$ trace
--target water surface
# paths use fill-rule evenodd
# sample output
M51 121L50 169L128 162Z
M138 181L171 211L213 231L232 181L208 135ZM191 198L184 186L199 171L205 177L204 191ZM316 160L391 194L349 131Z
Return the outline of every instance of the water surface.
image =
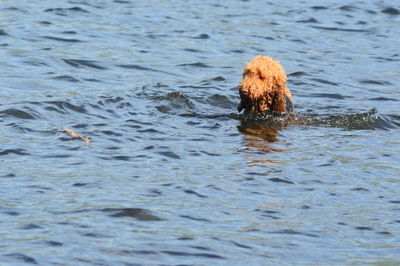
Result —
M400 263L400 174L399 161L400 139L399 88L400 64L400 6L392 1L282 1L278 2L252 1L119 1L6 1L0 5L0 231L0 261L6 264L142 265L149 264L171 265L298 264L369 264L393 265ZM298 115L294 117L245 116L235 113L239 99L237 89L244 63L260 53L278 59L285 68ZM67 135L63 127L94 140L90 144Z

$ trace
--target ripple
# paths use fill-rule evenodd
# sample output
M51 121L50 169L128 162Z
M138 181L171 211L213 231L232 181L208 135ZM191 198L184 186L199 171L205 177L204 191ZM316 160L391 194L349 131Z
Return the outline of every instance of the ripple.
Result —
M162 253L173 256L177 256L182 257L180 256L191 257L199 257L217 259L226 259L223 257L215 254L207 253L193 253L177 251L161 251Z
M62 76L57 76L52 79L56 79L54 80L60 80L70 82L80 82L79 80L69 75L60 75Z
M49 12L54 13L58 15L65 16L69 14L70 13L89 13L88 11L80 7L72 7L68 8L49 8L43 11L45 12Z
M141 221L161 221L162 219L152 214L149 210L138 208L106 208L101 211L108 213L112 213L108 215L111 217L129 217L134 218Z
M371 28L367 29L358 29L344 28L332 27L320 26L316 26L312 25L311 27L316 29L320 29L330 31L339 31L346 32L363 33L370 33L374 31L376 31L375 30Z
M76 43L83 42L82 40L76 39L63 38L51 36L44 36L42 37L48 39L52 40L64 42L71 43Z
M209 68L211 67L205 64L200 62L195 62L197 63L191 63L181 64L177 66L185 66L185 67L187 66L195 68Z
M0 36L8 36L9 35L5 30L1 29L0 30Z
M40 117L39 115L32 110L29 110L29 112L18 109L13 108L9 108L11 109L8 109L0 111L0 117L4 117L5 116L17 118L22 119L39 119Z
M34 264L38 264L37 261L33 258L22 253L10 253L12 254L7 254L2 256L12 258L18 261L20 261L26 263Z
M79 68L83 66L99 70L104 70L108 68L101 66L97 64L99 62L92 60L73 59L62 59L64 62L72 66L72 67Z
M396 8L392 7L389 7L384 9L380 12L391 15L400 15L400 10Z
M5 155L13 154L18 155L30 155L26 150L22 149L6 149L4 150L0 150L0 156Z

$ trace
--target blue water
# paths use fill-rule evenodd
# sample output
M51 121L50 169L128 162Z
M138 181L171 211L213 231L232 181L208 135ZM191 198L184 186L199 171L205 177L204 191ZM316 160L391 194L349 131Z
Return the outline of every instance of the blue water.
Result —
M400 115L399 111L400 55L400 5L393 1L288 1L269 2L255 0L247 1L90 1L18 1L4 0L0 5L0 265L38 264L43 265L322 265L364 264L395 265L400 263ZM256 55L267 55L279 60L286 70L298 115L289 119L263 116L245 116L237 114L236 107L239 101L237 89L245 63ZM89 143L70 136L62 128L67 128L93 141Z

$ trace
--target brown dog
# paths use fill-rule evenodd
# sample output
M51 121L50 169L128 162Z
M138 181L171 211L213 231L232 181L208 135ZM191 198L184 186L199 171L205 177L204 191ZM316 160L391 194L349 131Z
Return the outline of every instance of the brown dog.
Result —
M287 78L283 68L278 62L266 56L257 56L247 63L244 69L243 76L243 80L238 87L241 100L237 108L240 113L244 108L245 113L251 113L267 111L274 112L294 112L294 106L292 97L290 91L286 86L286 80Z

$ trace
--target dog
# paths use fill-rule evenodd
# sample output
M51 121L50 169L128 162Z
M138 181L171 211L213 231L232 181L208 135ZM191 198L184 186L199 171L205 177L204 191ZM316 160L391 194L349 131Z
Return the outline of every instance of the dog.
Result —
M243 109L245 114L263 112L281 113L290 112L295 112L293 100L290 90L286 86L287 77L283 68L278 62L266 56L256 56L249 62L247 64L243 72L243 81L238 85L240 98L241 100L237 107L239 114Z

